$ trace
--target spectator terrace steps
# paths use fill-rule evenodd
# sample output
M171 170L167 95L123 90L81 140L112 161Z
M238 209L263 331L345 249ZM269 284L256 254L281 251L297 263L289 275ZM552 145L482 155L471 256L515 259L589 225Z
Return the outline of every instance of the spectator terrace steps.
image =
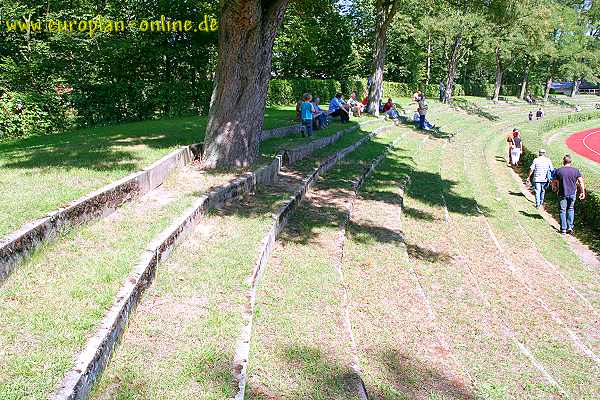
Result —
M115 345L125 328L130 314L138 303L141 294L153 280L157 266L167 258L175 246L186 238L204 217L209 209L218 208L231 201L256 191L259 186L275 183L282 167L282 155L280 154L269 164L254 172L247 173L235 179L228 184L220 186L195 200L190 208L168 228L159 235L144 251L137 266L121 288L112 307L105 316L96 335L92 338L78 358L74 367L65 377L52 397L53 399L80 398L86 397L98 376L105 367L113 351ZM385 128L380 128L365 136L349 147L340 151L338 156L343 157ZM331 143L323 143L319 146L311 146L311 151L324 147ZM334 162L335 157L331 156L327 162ZM336 136L337 140L342 136ZM310 151L304 155L310 155Z
M40 219L31 222L25 225L20 229L0 239L0 285L6 280L13 270L21 261L29 256L44 243L56 238L61 231L69 227L80 225L97 218L109 215L122 205L135 199L153 190L164 183L167 178L176 170L188 164L194 157L189 147L184 147L174 151L141 171L136 172L70 203ZM295 153L302 151L300 158L310 154L310 152L339 140L344 132L338 132L332 136L316 140L317 144L310 143L299 147L304 150L294 149ZM264 131L261 135L261 141L274 137L281 137L301 132L300 126L291 126ZM238 194L237 190L243 190L242 185L248 186L248 182L254 179L254 175L246 175L241 181L229 186L230 197ZM260 170L255 174L260 183L263 179L268 179L264 174L272 174L276 167L273 163L269 166ZM364 126L375 121L366 121L359 125ZM357 129L353 127L343 131L347 132Z

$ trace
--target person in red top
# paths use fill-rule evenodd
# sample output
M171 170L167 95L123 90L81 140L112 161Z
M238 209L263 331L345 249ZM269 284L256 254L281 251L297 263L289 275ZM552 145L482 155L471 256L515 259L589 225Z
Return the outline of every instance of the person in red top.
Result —
M383 109L384 114L388 117L392 119L399 119L399 114L397 110L396 111L395 106L392 99L388 98L387 102L384 104Z

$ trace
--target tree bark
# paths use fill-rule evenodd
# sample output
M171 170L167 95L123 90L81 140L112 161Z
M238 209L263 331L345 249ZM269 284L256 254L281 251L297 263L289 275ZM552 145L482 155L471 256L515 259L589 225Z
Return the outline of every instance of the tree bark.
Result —
M496 57L496 72L495 87L493 100L494 102L498 101L498 100L500 93L502 82L503 75L502 62L500 50L500 46L497 46L495 51Z
M448 60L447 76L443 100L444 103L448 103L452 97L455 75L459 52L462 41L462 33L459 33L455 38L452 47L452 52L449 61Z
M527 59L521 87L520 95L520 99L525 99L527 89L529 72L529 62Z
M271 71L273 43L289 0L221 0L220 5L221 14L219 38L219 56L205 137L203 164L206 168L212 168L238 166L247 166L256 161L258 154L258 145L257 134L262 130L266 100Z
M581 83L581 79L575 79L573 83L573 87L571 92L570 97L574 97L578 94L580 85Z
M386 38L387 31L389 26L393 20L398 8L398 0L377 0L376 7L376 19L377 23L375 35L374 70L372 77L372 83L369 89L369 97L368 112L376 116L379 116L379 104L381 100L383 91L383 72L385 60L385 55L387 43Z
M547 80L544 96L544 102L547 102L548 100L548 99L552 84L553 81L552 76L549 76Z

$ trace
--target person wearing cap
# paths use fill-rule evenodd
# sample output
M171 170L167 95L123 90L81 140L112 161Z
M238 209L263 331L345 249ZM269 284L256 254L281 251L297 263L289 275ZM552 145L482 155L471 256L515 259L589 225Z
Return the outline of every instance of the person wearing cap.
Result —
M545 192L549 180L548 177L554 169L551 160L546 156L546 152L544 149L540 149L538 154L540 155L534 159L530 167L528 178L534 187L535 193L536 208L540 208L543 204L544 200Z
M584 200L586 195L584 181L580 171L576 168L572 167L572 159L570 155L565 155L563 159L563 167L557 169L552 184L554 189L558 189L559 202L560 206L560 213L561 233L564 234L568 233L572 235L574 227L574 205L576 200L578 186L580 192L579 199Z
M513 138L511 152L511 158L510 158L512 166L514 166L518 165L522 151L522 140L520 136L520 132L517 128L513 132Z

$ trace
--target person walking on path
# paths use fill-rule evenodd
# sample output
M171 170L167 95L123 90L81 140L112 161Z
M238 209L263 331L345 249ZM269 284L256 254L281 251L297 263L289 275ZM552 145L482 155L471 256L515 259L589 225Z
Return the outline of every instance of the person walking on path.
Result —
M506 140L508 147L508 158L507 165L510 166L512 165L512 151L514 143L515 132L519 130L517 128L513 128L512 132L507 135Z
M521 154L522 154L522 141L520 137L520 132L517 128L513 132L513 138L511 151L511 155L510 159L512 166L517 166L519 162Z
M544 149L540 149L538 158L535 158L530 167L528 178L534 186L536 203L536 208L540 208L543 204L545 195L545 191L549 181L548 176L553 172L553 166L551 160L546 156L546 152Z
M565 155L563 159L563 167L556 170L554 179L552 183L553 187L558 189L559 202L560 206L560 212L561 234L567 233L572 234L574 227L574 207L577 195L577 187L580 190L579 199L584 200L586 195L585 192L585 186L583 178L580 172L577 168L572 167L572 159L570 155Z

